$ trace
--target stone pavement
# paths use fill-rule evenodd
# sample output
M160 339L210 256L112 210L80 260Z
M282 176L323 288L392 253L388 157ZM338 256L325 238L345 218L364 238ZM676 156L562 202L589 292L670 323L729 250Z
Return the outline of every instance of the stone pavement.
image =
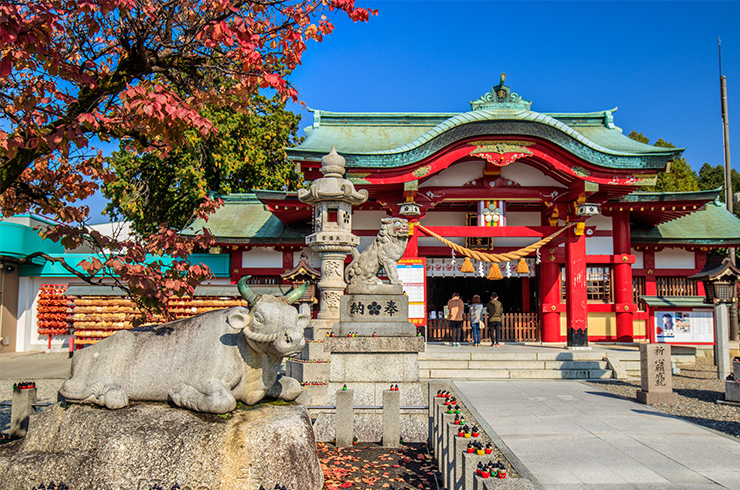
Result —
M456 381L453 388L490 436L500 438L516 466L521 466L546 489L595 488L603 489L740 488L740 440L696 425L581 382L573 381Z
M54 379L66 379L69 375L71 367L71 359L67 358L67 353L56 353L50 356L40 355L40 353L9 353L0 355L0 379L23 380Z

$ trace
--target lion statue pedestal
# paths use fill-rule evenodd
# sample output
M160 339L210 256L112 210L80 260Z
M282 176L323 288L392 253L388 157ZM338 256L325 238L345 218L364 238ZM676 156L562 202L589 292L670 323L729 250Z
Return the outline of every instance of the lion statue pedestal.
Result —
M401 294L375 294L349 294L342 296L340 304L340 322L335 324L332 331L336 337L346 337L354 333L359 337L416 337L416 327L408 321L408 296Z
M325 405L332 406L336 404L336 393L345 386L354 391L354 405L371 406L383 406L383 391L390 389L391 384L398 387L402 409L400 415L400 435L406 442L422 442L428 438L428 416L425 411L408 408L423 406L427 403L427 387L419 378L418 353L425 350L424 339L416 335L416 327L409 322L408 300L397 272L396 263L403 255L409 234L408 221L402 218L384 218L376 240L360 254L355 249L352 253L354 261L347 267L345 275L348 283L347 294L340 298L340 321L333 326L334 337L324 340L324 350L330 353L329 376ZM354 434L360 442L380 442L382 435L382 409L370 409L355 412ZM329 441L335 438L335 413L319 413L313 428L319 440ZM382 268L390 282L384 283L377 275Z

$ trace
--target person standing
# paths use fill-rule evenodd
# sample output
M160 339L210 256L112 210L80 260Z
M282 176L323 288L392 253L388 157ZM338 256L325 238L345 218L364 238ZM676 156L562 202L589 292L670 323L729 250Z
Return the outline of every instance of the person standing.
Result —
M462 326L463 320L464 304L460 297L459 293L454 292L451 299L449 300L447 305L448 311L447 319L449 320L451 330L452 342L452 347L459 347L462 334Z
M473 346L480 346L481 338L481 334L480 325L482 321L483 313L483 304L481 303L481 299L479 295L473 295L472 302L470 309L472 333L473 333Z
M488 321L488 325L491 337L491 346L499 346L499 344L501 333L501 327L503 308L502 303L498 299L497 293L493 292L491 296L491 300L487 303Z

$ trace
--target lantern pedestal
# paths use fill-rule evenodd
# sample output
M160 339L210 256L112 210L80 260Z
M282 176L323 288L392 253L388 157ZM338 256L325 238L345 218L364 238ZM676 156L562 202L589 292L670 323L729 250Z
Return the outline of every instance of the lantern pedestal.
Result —
M714 360L717 371L717 375L718 379L724 380L731 371L730 365L729 342L729 304L725 303L715 304L714 310L715 330L715 337Z

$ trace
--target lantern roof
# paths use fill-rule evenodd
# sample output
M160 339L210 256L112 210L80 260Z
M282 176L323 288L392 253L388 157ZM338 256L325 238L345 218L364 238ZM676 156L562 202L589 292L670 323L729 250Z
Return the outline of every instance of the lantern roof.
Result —
M736 280L740 275L740 270L731 261L728 257L713 257L708 259L703 269L697 273L687 278L702 281L715 281L724 278L727 280Z

